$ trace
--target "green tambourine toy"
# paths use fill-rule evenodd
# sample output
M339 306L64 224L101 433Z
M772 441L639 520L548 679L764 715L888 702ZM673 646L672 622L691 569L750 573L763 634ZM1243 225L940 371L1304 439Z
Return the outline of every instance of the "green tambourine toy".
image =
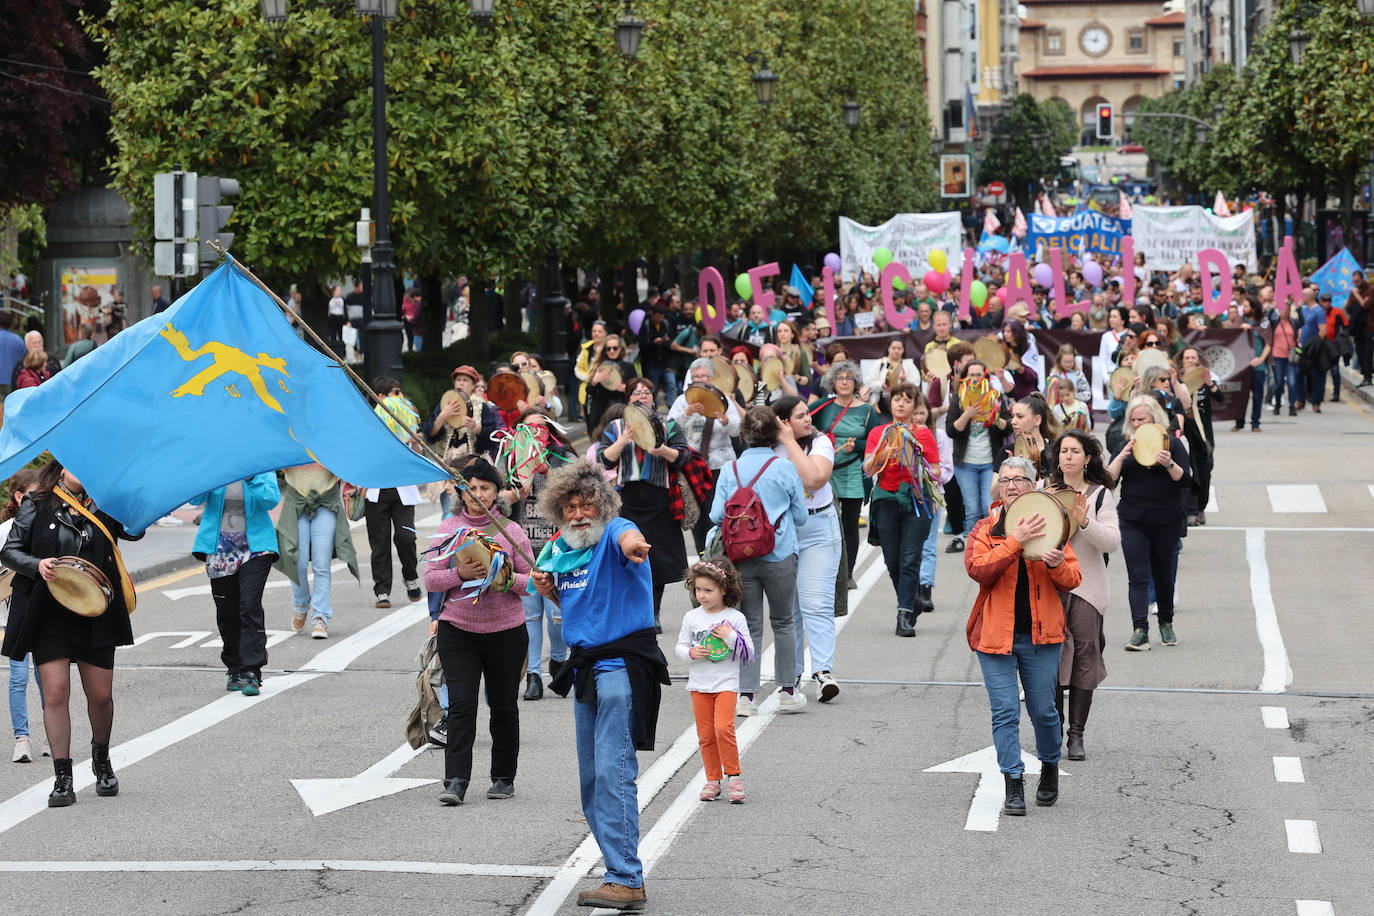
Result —
M734 657L742 664L748 661L751 656L748 642L733 625L726 623L735 635L732 646L710 632L698 643L707 650L707 657L710 661L717 662Z

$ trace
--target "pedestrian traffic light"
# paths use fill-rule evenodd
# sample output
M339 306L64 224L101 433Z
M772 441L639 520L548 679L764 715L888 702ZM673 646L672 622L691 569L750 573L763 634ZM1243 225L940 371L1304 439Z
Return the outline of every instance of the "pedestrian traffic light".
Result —
M229 248L234 240L234 233L222 231L232 215L233 205L221 203L226 198L236 197L239 193L239 184L236 179L208 176L200 176L197 181L198 215L198 237L200 241L200 262L203 267L212 267L219 261L219 255L208 243L218 239L222 247Z
M1113 110L1112 105L1107 103L1097 105L1097 120L1096 139L1114 139Z

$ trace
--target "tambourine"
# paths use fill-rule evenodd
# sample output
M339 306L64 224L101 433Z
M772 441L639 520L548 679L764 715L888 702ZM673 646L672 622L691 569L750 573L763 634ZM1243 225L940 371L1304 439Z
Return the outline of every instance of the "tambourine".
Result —
M527 371L519 372L519 374L525 384L527 393L526 401L533 401L535 397L546 395L545 387L543 382L539 375L533 372Z
M903 381L903 373L901 365L899 364L890 368L886 376L886 387L890 390L894 388Z
M637 404L627 404L624 413L624 420L630 430L633 441L640 448L647 451L655 447L663 445L666 440L666 428L662 419L655 413Z
M1047 524L1043 533L1021 542L1023 556L1027 559L1040 559L1047 550L1062 548L1069 540L1071 523L1064 507L1054 495L1042 490L1033 490L1020 495L1006 507L1004 517L1005 529L1009 536L1018 521L1036 514L1042 516Z
M1132 386L1137 376L1135 369L1128 367L1120 367L1113 371L1109 377L1108 386L1114 398L1119 401L1124 401Z
M471 597L475 600L493 586L503 590L508 589L513 575L513 567L508 555L494 540L477 529L460 525L455 531L447 535L442 534L435 535L435 544L421 553L425 561L445 561L449 568L456 569L461 559L468 559L476 562L483 568L483 578L466 580L458 588L461 597Z
M1202 366L1198 366L1184 373L1181 380L1192 396L1197 394L1200 389L1210 383L1211 377L1210 370Z
M1170 364L1169 358L1161 348L1146 348L1139 353L1134 368L1135 372L1142 377L1149 369L1156 368L1168 371Z
M449 389L443 393L440 399L441 410L445 410L455 403L461 405L461 409L446 420L446 424L455 429L463 427L466 419L471 413L472 408L471 401L465 393L457 389Z
M965 377L961 382L959 389L960 404L965 409L974 408L973 419L981 423L986 423L994 417L997 409L998 394L986 377L980 378Z
M616 391L623 382L623 378L617 365L610 362L601 364L608 369L607 376L599 383L604 389ZM593 376L600 367L601 365L593 368Z
M948 358L947 352L944 348L936 347L925 352L923 359L923 363L925 371L936 377L943 378L948 377L952 371Z
M543 385L543 394L547 397L551 397L554 393L557 387L557 379L553 372L548 370L544 370L536 374Z
M736 389L746 404L753 400L758 384L757 378L752 368L745 364L735 363L734 367L737 379L737 385Z
M723 357L718 356L711 358L713 385L727 395L733 394L739 383L739 378L735 371L734 364Z
M487 385L487 393L489 400L502 410L508 412L518 410L519 402L528 399L529 393L526 381L520 375L510 371L499 371L491 377Z
M727 395L715 386L707 383L693 383L688 386L684 393L687 403L701 407L704 416L714 420L721 420L726 416L727 400Z
M1162 426L1156 423L1148 423L1140 426L1134 432L1134 440L1132 446L1132 454L1138 464L1147 467L1157 465L1157 452L1168 449L1168 431Z
M12 593L14 579L14 575L12 570L5 568L0 568L0 602L8 599Z
M53 559L54 580L47 583L48 591L57 602L79 616L91 618L99 617L107 611L113 595L112 586L107 576L90 561L75 556L66 556Z
M1068 487L1064 487L1045 491L1058 500L1063 507L1069 522L1069 536L1070 540L1078 531L1080 527L1074 517L1074 513L1079 495L1078 491Z
M783 354L783 360L786 373L790 375L794 375L798 374L800 366L801 348L795 344L790 344L782 348Z
M760 362L759 377L766 390L773 391L781 387L786 370L783 360L777 357L767 357Z
M1007 363L1006 353L1001 342L996 337L986 336L974 339L973 344L975 358L990 369L1003 369Z

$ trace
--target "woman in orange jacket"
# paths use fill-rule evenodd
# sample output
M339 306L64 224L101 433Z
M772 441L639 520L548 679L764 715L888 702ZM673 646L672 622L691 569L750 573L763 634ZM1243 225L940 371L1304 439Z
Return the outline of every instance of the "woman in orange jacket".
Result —
M1060 723L1054 700L1061 645L1065 641L1066 625L1060 594L1080 585L1081 571L1071 545L1046 551L1037 559L1022 556L1022 543L1045 532L1047 520L1036 513L1020 519L1008 531L1004 506L1035 487L1037 472L1032 461L1014 456L1005 460L998 471L1002 502L994 503L988 517L978 523L968 538L965 561L969 576L979 584L979 594L966 627L970 647L977 653L991 707L993 739L1006 790L1004 814L1025 816L1024 770L1019 739L1020 703L1016 681L1019 673L1027 711L1034 726L1041 774L1036 796L1037 805L1052 806L1058 798L1058 763L1061 753Z

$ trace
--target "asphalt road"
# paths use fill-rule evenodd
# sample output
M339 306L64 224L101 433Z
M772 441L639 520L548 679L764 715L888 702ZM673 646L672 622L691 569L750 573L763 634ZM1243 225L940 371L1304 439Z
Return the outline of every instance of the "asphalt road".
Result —
M695 801L701 777L688 700L678 684L664 696L656 752L640 754L642 825L651 913L847 913L1342 914L1371 913L1369 761L1374 759L1371 588L1374 419L1348 401L1296 420L1266 417L1263 434L1220 432L1215 497L1206 528L1191 530L1180 563L1178 646L1139 654L1120 651L1130 631L1123 563L1112 561L1113 600L1106 620L1108 681L1095 700L1084 762L1066 763L1060 802L1021 819L997 818L997 800L977 801L980 762L931 770L991 745L986 696L962 631L975 593L958 556L940 553L935 613L921 618L916 640L893 637L895 598L877 556L865 548L861 595L840 636L836 671L844 690L833 704L739 721L748 801L743 807ZM288 634L272 645L265 693L253 701L224 691L206 580L197 571L144 584L133 628L142 641L117 656L115 758L122 789L116 800L95 797L86 753L77 753L78 804L48 810L49 764L0 764L0 864L9 906L25 913L66 913L78 905L119 913L394 913L438 908L461 913L571 913L575 891L591 886L599 864L579 810L570 700L523 701L521 762L515 799L441 808L435 783L385 783L383 779L436 780L442 776L441 752L401 753L403 721L414 700L413 672L427 617L422 604L382 611L371 608L370 586L336 572L334 624L328 642ZM289 633L289 591L268 590L269 629ZM687 606L685 590L671 588L663 616L670 635ZM74 748L85 748L89 737L79 690L73 700ZM479 726L474 784L486 773L489 739ZM321 804L371 798L315 815L301 791Z

